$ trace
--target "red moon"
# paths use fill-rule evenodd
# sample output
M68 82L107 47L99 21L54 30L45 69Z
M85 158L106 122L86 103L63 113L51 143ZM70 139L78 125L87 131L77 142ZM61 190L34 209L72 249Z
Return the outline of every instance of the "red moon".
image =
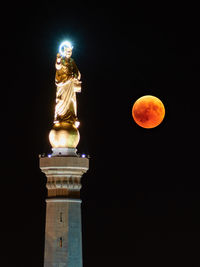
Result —
M145 95L147 96L140 97L134 104L132 110L132 115L135 122L140 126L144 128L149 128L147 129L153 128L157 126L163 121L165 114L165 108L161 100L158 98L154 96L150 95Z

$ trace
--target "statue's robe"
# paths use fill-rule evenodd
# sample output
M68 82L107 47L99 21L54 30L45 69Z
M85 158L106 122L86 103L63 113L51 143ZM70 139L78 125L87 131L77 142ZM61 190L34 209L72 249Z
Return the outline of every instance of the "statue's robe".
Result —
M79 80L80 74L78 69L73 59L71 58L67 59L65 58L61 58L61 68L56 68L56 75L55 80L57 88L56 97L55 117L55 121L72 123L73 124L76 120L77 122L77 111L76 92L80 91L80 84Z

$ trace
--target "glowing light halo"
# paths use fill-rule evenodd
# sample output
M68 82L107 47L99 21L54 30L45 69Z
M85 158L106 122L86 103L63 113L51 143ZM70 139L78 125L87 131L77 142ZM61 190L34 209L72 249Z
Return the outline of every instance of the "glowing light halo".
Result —
M59 52L63 57L64 55L64 49L62 48L67 47L69 47L67 48L73 49L73 47L69 41L63 41L60 46L59 48Z

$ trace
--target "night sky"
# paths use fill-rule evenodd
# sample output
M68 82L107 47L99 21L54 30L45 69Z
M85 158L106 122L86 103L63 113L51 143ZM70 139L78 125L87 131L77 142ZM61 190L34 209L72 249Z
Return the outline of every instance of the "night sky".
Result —
M24 267L43 267L44 247L46 180L39 168L39 154L52 152L47 136L53 123L55 92L55 61L59 45L65 39L70 40L74 47L72 55L82 75L82 92L77 96L81 138L77 152L90 155L90 170L83 176L81 194L82 202L83 259L85 267L120 266L200 266L200 194L199 171L199 120L200 54L199 29L200 21L193 8L177 9L166 7L149 10L138 9L130 4L102 8L60 5L44 1L39 4L32 4L27 1L27 5L5 6L2 12L6 14L6 19L1 16L1 185L1 218L0 222L1 248L1 262L3 266ZM162 124L151 130L141 128L132 119L132 107L137 98L147 94L157 96L165 105L166 115Z

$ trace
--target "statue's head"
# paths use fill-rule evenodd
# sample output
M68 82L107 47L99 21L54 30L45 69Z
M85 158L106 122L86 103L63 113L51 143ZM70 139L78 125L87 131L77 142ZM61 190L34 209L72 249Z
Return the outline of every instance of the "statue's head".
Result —
M66 47L64 47L63 55L67 58L70 58L72 54L72 48Z
M60 53L63 57L70 58L72 54L72 50L73 48L70 42L66 41L65 41L61 43L59 50Z

